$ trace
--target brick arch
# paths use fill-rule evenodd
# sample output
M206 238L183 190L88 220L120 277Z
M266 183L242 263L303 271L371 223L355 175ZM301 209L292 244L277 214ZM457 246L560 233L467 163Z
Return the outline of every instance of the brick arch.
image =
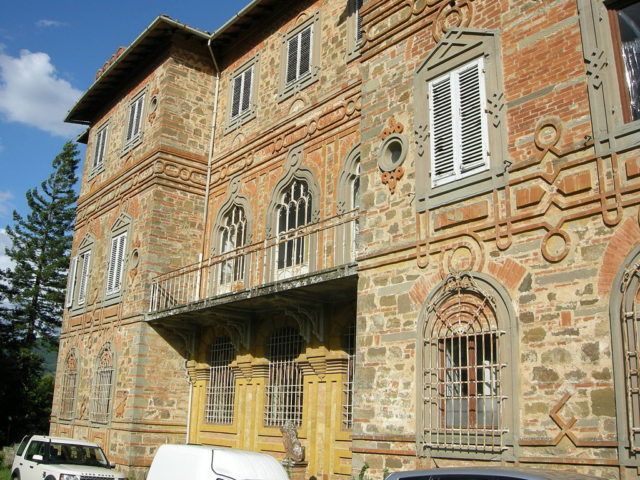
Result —
M617 228L604 253L598 281L598 293L607 296L610 294L612 286L620 268L626 258L632 250L640 244L640 227L636 218L630 218L625 221Z

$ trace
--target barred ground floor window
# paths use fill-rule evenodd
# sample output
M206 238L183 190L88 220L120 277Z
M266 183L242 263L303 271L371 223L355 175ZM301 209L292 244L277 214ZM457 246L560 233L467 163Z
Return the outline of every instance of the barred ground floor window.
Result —
M423 312L421 320L422 349L419 353L420 371L420 383L418 404L423 407L418 415L420 422L419 441L424 455L433 455L444 452L468 451L498 453L507 450L513 435L514 418L512 373L516 362L512 346L511 331L514 316L504 290L496 288L482 276L466 273L451 276L433 293Z
M230 365L235 357L235 348L228 337L218 338L210 347L209 358L210 370L206 396L205 411L205 421L209 424L232 424L234 417L235 387L235 375Z

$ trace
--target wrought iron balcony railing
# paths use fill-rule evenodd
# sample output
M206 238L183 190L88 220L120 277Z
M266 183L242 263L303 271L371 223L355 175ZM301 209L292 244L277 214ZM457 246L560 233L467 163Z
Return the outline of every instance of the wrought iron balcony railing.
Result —
M154 313L186 305L209 298L259 287L271 283L338 267L355 262L357 247L357 212L356 210L279 234L273 238L250 244L161 275L152 280L149 312Z

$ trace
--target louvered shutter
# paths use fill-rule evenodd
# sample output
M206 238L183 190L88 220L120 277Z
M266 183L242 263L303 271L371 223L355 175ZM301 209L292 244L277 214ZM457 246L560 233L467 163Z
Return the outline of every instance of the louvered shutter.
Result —
M115 291L119 291L121 287L122 281L122 276L124 268L125 253L126 233L119 236L118 247L118 254L116 258L116 273L114 276L114 287Z
M447 76L442 79L435 81L430 84L430 89L429 104L431 120L431 135L432 169L433 181L436 182L444 177L454 174L454 158L452 102L451 76Z
M135 103L130 106L128 125L128 127L126 141L130 141L133 137L134 126L136 114L136 105Z
M359 45L362 40L362 34L363 36L362 27L362 18L360 12L362 5L362 0L355 0L355 12L356 20L355 24L356 30L355 35L356 41L356 45Z
M483 136L484 132L482 117L483 109L480 85L481 67L479 63L475 63L460 72L458 76L460 100L460 125L461 155L461 173L469 171L483 165L485 161Z
M71 260L69 271L69 275L67 285L67 292L66 307L68 308L72 306L76 280L78 257L74 256Z
M113 238L111 244L111 251L107 281L107 293L108 295L116 293L120 290L121 284L123 267L125 255L126 233L123 233Z
M232 110L232 119L238 116L240 112L240 108L242 91L242 75L239 75L234 78L233 87Z
M298 78L304 75L310 71L311 60L312 50L312 25L302 31L299 35L300 35L300 52L299 69Z
M78 305L84 304L86 297L87 288L90 269L91 252L86 252L81 256L82 260L82 269L80 279L80 283L78 293Z
M114 293L115 276L116 264L116 259L118 255L117 249L118 249L118 237L113 237L111 243L111 250L108 270L107 275L107 290L106 292L108 295Z
M250 107L252 86L253 66L246 70L242 75L243 80L242 97L241 112L247 111Z
M127 142L133 139L139 134L142 115L142 107L144 99L144 95L142 95L131 104L129 118L129 122L127 134Z
M288 41L287 66L286 82L291 83L297 79L298 63L298 56L299 38L297 34Z
M96 137L96 145L94 157L93 168L103 163L104 154L106 141L106 137L107 127L105 127L99 131Z

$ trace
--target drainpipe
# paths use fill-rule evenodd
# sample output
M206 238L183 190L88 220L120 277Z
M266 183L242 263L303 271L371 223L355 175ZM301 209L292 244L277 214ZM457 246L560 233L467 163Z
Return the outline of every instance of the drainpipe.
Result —
M207 47L210 54L215 72L215 77L216 81L214 91L214 97L212 117L211 136L210 136L207 174L202 221L203 227L201 250L198 255L198 263L199 263L196 295L199 295L201 283L203 259L205 254L206 240L206 227L209 207L208 203L212 165L215 145L215 140L219 94L220 80L220 71L211 44L214 34L212 33L207 43ZM194 383L190 381L189 390L189 399L187 415L187 420L186 443L189 443L191 431L191 421L193 394ZM196 352L196 340L194 335L193 347L191 351Z

